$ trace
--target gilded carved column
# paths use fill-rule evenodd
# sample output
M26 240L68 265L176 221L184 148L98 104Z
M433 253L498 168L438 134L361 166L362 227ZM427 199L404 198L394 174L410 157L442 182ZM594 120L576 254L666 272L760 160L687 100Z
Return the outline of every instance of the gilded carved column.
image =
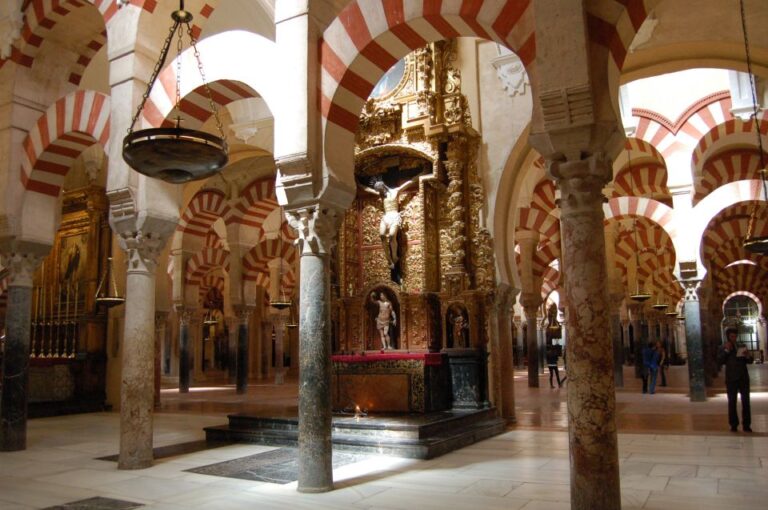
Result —
M4 353L2 361L2 389L0 395L0 451L16 451L26 449L27 415L31 311L33 279L35 270L43 260L43 253L51 247L37 246L36 250L22 251L13 245L2 253L2 264L7 269L9 278L6 317L6 333Z
M301 254L300 272L299 371L299 426L298 491L303 492L325 492L333 489L331 430L331 379L330 252L337 235L338 223L344 213L334 208L319 203L299 209L290 210L286 214L289 223L298 233L297 244Z
M689 374L690 400L694 402L706 401L706 391L702 341L700 305L698 291L702 280L691 279L683 281L685 296L685 327L687 358L687 363Z
M118 464L119 469L141 469L151 466L153 460L152 437L152 412L153 406L155 334L154 328L155 302L155 277L157 260L172 228L164 228L161 232L143 231L119 231L121 247L126 251L127 264L124 345L122 360L120 449Z
M573 508L620 508L620 493L614 376L611 370L605 370L614 364L607 289L603 202L602 188L612 177L611 162L600 153L585 159L565 162L549 161L548 172L556 180L561 193L560 206L564 272L568 277L564 285L568 312L568 406L570 443L571 503Z

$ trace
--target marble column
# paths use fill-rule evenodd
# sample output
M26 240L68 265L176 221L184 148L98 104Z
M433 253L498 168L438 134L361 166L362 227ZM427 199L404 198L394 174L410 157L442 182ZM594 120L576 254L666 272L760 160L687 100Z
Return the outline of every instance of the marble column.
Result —
M301 258L300 264L299 351L299 426L298 491L311 493L326 492L333 489L331 429L331 355L330 278L329 255L336 238L338 225L342 213L334 208L318 204L286 212L289 223L297 232Z
M621 508L614 376L612 371L605 368L613 365L613 351L607 289L603 202L602 188L612 177L612 163L600 153L583 160L549 162L549 172L556 180L561 193L560 206L564 272L568 277L565 283L566 305L568 309L569 342L568 355L568 412L569 420L571 509Z
M689 375L690 401L695 402L706 401L706 391L703 354L701 331L701 323L700 304L697 292L701 282L700 280L683 280L685 292L685 326L687 361Z
M2 389L0 395L0 451L16 451L26 449L30 335L33 279L35 270L43 258L41 253L26 253L9 251L2 254L2 264L7 269L9 278L6 317L6 334L2 368Z
M537 301L536 297L524 296L522 304L526 321L526 334L527 350L528 372L528 386L532 388L539 387L539 372L538 349L537 318L538 307L540 303L540 297Z
M284 350L285 330L286 316L280 313L275 313L270 315L270 321L274 327L275 335L275 384L280 385L284 383L285 374L284 359Z
M538 351L538 355L539 369L541 373L546 373L546 333L547 323L546 318L542 317L537 321L537 333Z
M124 344L122 362L120 445L118 469L142 469L153 465L153 411L155 320L155 278L157 259L166 237L140 232L120 232L121 247L126 251L127 263Z
M191 371L190 354L190 338L189 329L192 312L189 308L179 307L177 310L179 321L179 353L178 357L179 361L179 393L188 393L190 388Z
M523 324L523 320L519 316L515 316L514 323L516 330L516 342L514 347L517 353L517 367L522 368L523 364L524 343L526 339L524 335Z
M239 306L234 308L238 319L238 334L237 353L236 376L236 390L237 394L243 394L247 393L249 374L249 344L250 344L248 323L250 315L254 308L247 306Z
M501 416L509 423L516 423L515 409L513 345L511 336L512 320L512 302L514 298L514 290L505 286L500 289L497 298L497 317L499 340L499 356L501 391Z
M621 319L622 334L623 336L622 341L622 345L623 359L625 364L628 362L630 353L629 348L629 327L630 323L629 319Z
M611 296L611 331L613 351L613 359L614 383L616 387L624 387L623 371L624 353L621 336L622 332L620 313L618 304L620 301L620 296Z
M635 378L642 378L642 350L643 346L642 327L641 321L643 306L644 305L636 303L629 306L630 312L630 323L632 327L632 333L634 366Z
M166 325L168 314L168 312L160 311L155 312L155 370L154 403L155 407L159 407L160 403L161 376L163 357L163 348L165 343Z

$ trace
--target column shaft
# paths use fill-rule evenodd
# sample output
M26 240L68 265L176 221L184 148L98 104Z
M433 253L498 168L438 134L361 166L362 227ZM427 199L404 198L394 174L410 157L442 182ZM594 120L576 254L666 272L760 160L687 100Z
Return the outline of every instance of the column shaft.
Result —
M500 350L498 354L500 359L501 393L501 404L502 416L509 423L515 423L516 419L515 415L514 374L513 349L511 334L511 314L510 303L506 301L502 301L502 305L497 317L498 322L499 342Z
M327 255L304 253L301 258L300 332L299 389L299 470L298 491L303 492L324 492L333 489L331 430L331 361L330 316L330 275Z
M153 430L154 342L155 288L154 263L150 269L143 264L133 270L130 263L126 278L125 326L122 360L120 450L118 464L119 469L141 469L151 466L153 459Z
M238 330L237 359L236 380L236 391L239 395L247 393L249 373L249 333L248 322L249 312L245 310L238 310L238 319L239 317Z
M537 322L536 317L537 307L525 306L524 311L527 325L526 330L527 353L528 367L528 386L532 388L539 387L539 373L538 350L538 345Z
M685 302L685 325L687 360L689 375L690 400L694 402L706 401L706 391L702 342L700 304L696 294L699 285L699 281L684 281L686 289Z
M605 368L613 366L613 353L607 287L605 240L603 232L602 187L611 175L611 162L596 155L587 160L550 164L550 174L557 178L561 193L561 225L565 281L565 290L569 332L568 345L568 406L570 443L571 509L576 510L621 508L617 435L615 419L615 389L613 371Z
M617 308L611 316L611 329L613 348L613 352L614 382L616 387L624 387L623 368L623 361L624 361L622 340L621 337L621 320L618 310Z
M26 449L26 442L29 363L29 353L32 286L12 286L8 287L8 296L6 318L6 335L2 371L2 392L0 396L0 451L14 451Z
M190 388L190 374L191 370L190 361L190 347L189 324L190 317L188 312L181 312L182 318L180 319L179 336L179 393L188 393Z

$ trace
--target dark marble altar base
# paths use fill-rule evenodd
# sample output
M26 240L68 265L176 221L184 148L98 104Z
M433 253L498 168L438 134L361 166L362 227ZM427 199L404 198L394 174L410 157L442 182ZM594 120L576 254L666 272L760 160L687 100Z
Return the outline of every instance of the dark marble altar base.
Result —
M193 473L207 475L280 484L286 484L298 480L298 450L294 448L280 448L280 449L186 470ZM357 462L366 459L364 455L346 452L333 452L332 464L334 468Z
M332 425L332 441L334 449L364 453L374 453L401 457L427 459L436 457L501 433L506 429L504 420L497 417L495 408L473 410L452 410L428 413L398 414L379 414L356 419L352 416L334 415ZM207 441L225 441L282 446L296 446L298 442L298 418L270 418L237 414L229 416L229 424L205 428Z

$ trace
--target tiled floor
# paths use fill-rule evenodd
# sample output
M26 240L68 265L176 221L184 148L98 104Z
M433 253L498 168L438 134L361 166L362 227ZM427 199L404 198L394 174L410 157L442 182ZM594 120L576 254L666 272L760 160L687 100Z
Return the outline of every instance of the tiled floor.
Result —
M497 437L429 461L373 456L335 469L336 491L322 495L297 494L295 482L283 485L191 473L187 470L273 450L270 446L232 445L161 458L148 470L118 471L114 462L94 459L116 453L119 434L119 417L116 412L40 419L29 422L29 449L23 452L0 453L0 509L44 508L97 497L135 502L149 509L263 509L292 508L301 510L341 508L376 509L563 509L569 508L568 437L564 430L566 389L550 389L544 378L540 389L528 389L524 372L515 379L519 424ZM725 398L716 387L708 402L691 404L683 393L685 372L675 369L670 375L671 386L654 395L642 395L628 368L626 388L617 392L623 509L763 509L768 493L768 390L764 384L767 367L751 367L754 378L752 396L754 434L727 432ZM244 410L290 414L295 408L296 384L277 387L265 384L253 387L247 397L236 396L233 389L199 390L181 396L170 390L163 395L163 410L155 415L155 446L163 446L201 440L203 426L223 423L226 412Z

